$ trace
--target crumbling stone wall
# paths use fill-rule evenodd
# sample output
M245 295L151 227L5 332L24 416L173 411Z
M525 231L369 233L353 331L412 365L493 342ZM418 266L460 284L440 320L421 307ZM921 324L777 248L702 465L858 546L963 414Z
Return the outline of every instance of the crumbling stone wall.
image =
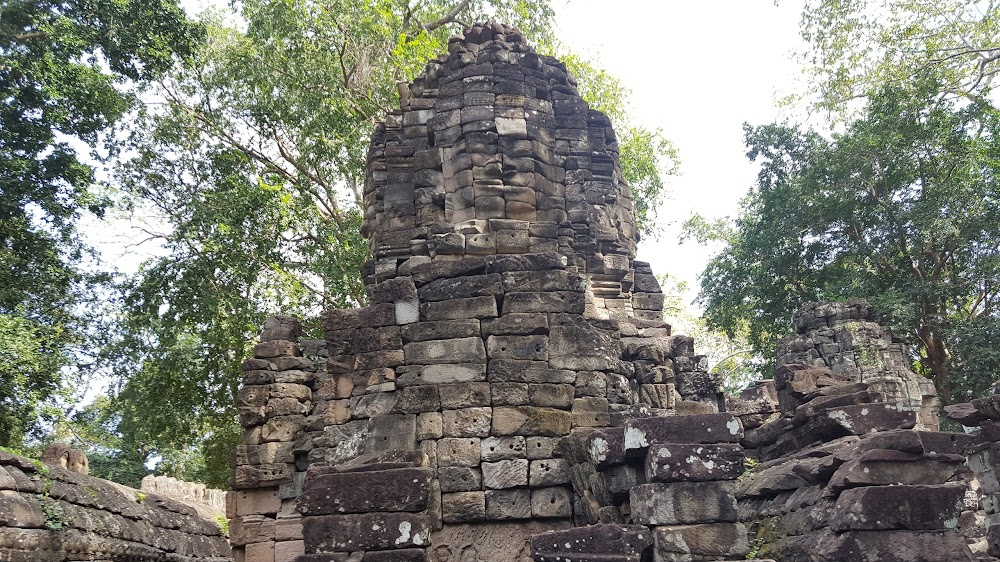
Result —
M737 482L739 514L759 552L779 560L836 560L871 559L899 561L988 559L979 539L984 533L975 492L977 486L965 461L972 439L967 434L938 432L932 384L906 369L902 345L872 319L871 307L862 299L838 303L813 303L794 313L793 318L798 334L779 342L775 377L757 382L728 404L728 410L740 419L745 429L741 442L754 465Z
M658 561L741 559L750 552L746 528L737 518L735 480L744 473L744 451L739 442L744 433L740 421L728 413L658 416L631 419L619 427L576 432L561 442L562 453L570 464L574 491L580 498L574 521L579 530L541 534L532 540L534 560L571 559L582 554L609 553L610 544L596 538L604 534L633 538L633 554L624 560L644 560L650 549Z
M243 362L243 380L238 396L238 409L245 432L243 442L236 450L233 489L226 496L226 515L230 521L230 540L237 558L252 562L292 560L304 551L300 517L294 510L294 499L301 494L314 438L325 426L325 409L314 404L313 393L319 384L320 370L324 370L325 342L301 339L301 324L291 317L274 317L266 322L253 357Z
M870 312L853 302L810 305L795 315L801 330L817 353L801 363L790 362L787 355L771 379L758 382L737 399L728 400L729 413L632 419L620 427L578 433L561 440L562 455L570 462L573 486L586 501L575 514L576 524L589 526L535 535L531 544L535 561L576 559L599 560L730 560L747 558L802 562L865 560L904 562L948 560L995 560L986 553L983 520L965 455L976 441L967 434L930 431L918 427L921 408L896 392L912 375L899 371L891 385L885 377L859 383L856 372L845 369L835 371L820 359L856 349L852 343L832 339L843 323L869 318ZM988 453L979 452L969 462L994 479ZM868 333L885 334L866 320ZM731 426L740 430L731 434L724 429ZM971 451L989 451L987 445ZM982 490L996 490L992 483Z
M774 379L759 384L774 391L758 393L752 403L761 404L761 396L777 396L768 409L778 412L774 420L746 430L742 443L755 462L753 468L738 479L736 487L740 519L751 531L751 543L756 542L761 554L783 561L855 560L868 559L887 561L974 560L965 538L973 521L962 515L976 508L966 503L970 477L963 452L970 439L964 434L915 429L918 413L904 403L887 400L887 396L826 367L787 363L776 370ZM753 411L740 415L753 419Z
M225 491L209 488L204 484L188 482L165 476L148 475L141 480L140 490L145 493L153 493L179 500L204 506L221 515L225 513Z
M154 493L146 493L62 468L57 464L47 465L0 451L0 560L7 562L66 562L87 560L106 562L228 562L232 560L230 548L217 520L201 515L196 507Z
M938 411L940 407L932 381L913 372L909 367L910 362L903 342L894 340L890 333L874 321L871 305L862 298L848 301L812 303L794 312L792 320L798 334L780 340L776 352L776 364L801 364L827 367L835 374L857 382L867 384L870 390L884 395L887 401L900 403L917 412L917 422L921 428L936 430L938 426Z

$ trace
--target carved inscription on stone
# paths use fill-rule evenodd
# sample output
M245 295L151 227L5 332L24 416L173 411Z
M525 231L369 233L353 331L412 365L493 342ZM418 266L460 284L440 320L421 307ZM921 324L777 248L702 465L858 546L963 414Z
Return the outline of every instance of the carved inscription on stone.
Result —
M464 95L464 101L466 105L493 105L495 100L495 94L484 92L466 92Z
M525 104L525 96L519 95L502 94L500 95L496 95L495 101L495 105L507 107L523 107Z
M508 523L494 523L449 525L432 535L432 546L428 553L430 562L532 562L529 540L532 535L550 530L565 529L571 527L569 521L559 520L548 521L524 521Z

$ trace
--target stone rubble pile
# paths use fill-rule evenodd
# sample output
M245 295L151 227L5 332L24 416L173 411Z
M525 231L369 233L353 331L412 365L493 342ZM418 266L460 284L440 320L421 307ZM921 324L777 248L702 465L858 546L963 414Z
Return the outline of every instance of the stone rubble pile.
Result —
M968 458L967 463L973 472L979 486L977 499L982 509L982 536L968 534L985 544L985 551L989 556L1000 558L1000 395L998 385L994 384L994 395L976 399L968 403L946 406L945 411L948 417L962 424L969 432L969 442L964 449Z
M883 394L871 391L866 383L853 382L827 368L792 364L779 367L774 374L773 384L778 400L779 415L758 427L747 428L744 440L746 446L756 450L756 457L765 461L776 459L810 446L850 435L860 435L900 428L910 429L916 425L916 413L904 404L887 401Z
M739 518L751 531L751 544L759 544L761 554L783 561L872 560L903 562L942 560L975 560L959 527L961 521L968 523L966 498L970 478L963 453L970 440L968 435L915 429L917 413L906 403L887 402L885 395L828 368L785 363L776 370L774 378L751 389L741 417L758 423L760 414L777 414L777 418L745 431L741 442L756 465L736 481Z
M620 560L645 560L645 547L650 548L657 561L742 560L749 552L746 527L738 521L734 481L745 472L743 447L738 443L744 434L739 419L725 413L646 417L629 420L621 427L576 432L561 443L565 458L571 463L572 480L579 502L574 524L591 526L539 535L533 538L533 554L536 561L568 559L584 553L614 556L614 550L594 550L608 546L598 537L605 533L624 533L643 546ZM579 545L576 537L592 537Z

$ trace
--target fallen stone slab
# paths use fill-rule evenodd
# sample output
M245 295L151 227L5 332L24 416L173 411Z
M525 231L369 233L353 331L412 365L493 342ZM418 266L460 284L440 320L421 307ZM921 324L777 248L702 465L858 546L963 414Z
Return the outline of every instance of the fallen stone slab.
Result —
M963 508L965 491L968 487L963 483L930 486L871 486L846 490L837 498L836 511L830 522L830 529L836 532L867 530L893 530L897 529L922 530L952 529L957 526L959 516Z
M968 403L945 406L946 415L950 418L969 427L977 426L988 420L1000 420L1000 395L991 395L989 396L975 399Z
M718 523L710 524L675 526L662 526L654 528L654 549L656 560L664 562L686 562L699 559L710 560L717 560L728 557L735 559L743 559L749 552L746 527L741 523Z
M914 411L902 409L893 403L873 403L860 405L840 407L820 412L803 425L790 430L779 436L774 443L760 448L760 456L765 460L776 459L817 444L852 435L860 436L885 431L913 428L916 422L916 415Z
M626 463L625 434L625 428L621 427L599 429L592 432L587 438L586 443L590 461L599 469Z
M900 562L977 562L960 535L954 531L854 531L839 533L824 530L802 536L790 537L780 541L764 553L780 561L837 562L857 561Z
M673 483L657 483L643 484L632 487L629 500L633 520L637 523L645 525L669 525L726 522L737 522L736 502L733 482L719 482Z
M960 455L965 453L966 449L974 444L976 437L970 434L936 431L910 430L893 430L876 433L865 437L859 444L859 451L874 449L889 449L916 453L935 454L947 454Z
M698 444L671 443L659 444L649 446L645 464L645 476L648 481L663 482L696 482L720 480L735 480L746 471L743 448L738 444L718 444L712 445Z
M843 464L831 477L829 484L830 490L839 490L853 487L901 484L912 485L925 485L944 484L961 472L965 464L965 457L960 455L927 455L888 449L871 449Z
M721 413L680 416L663 416L628 420L625 426L625 444L626 454L636 456L643 455L651 443L700 443L704 444L727 443L738 443L744 435L740 421L730 414Z

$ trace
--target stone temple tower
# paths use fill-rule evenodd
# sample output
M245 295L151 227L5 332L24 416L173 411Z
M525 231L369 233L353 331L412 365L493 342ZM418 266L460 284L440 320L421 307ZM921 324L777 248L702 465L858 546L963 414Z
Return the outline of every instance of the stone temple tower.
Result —
M449 54L429 63L423 74L413 82L400 110L389 115L374 134L366 176L364 233L370 240L374 261L365 282L371 285L406 274L417 264L499 254L557 253L565 257L567 269L586 275L587 315L600 318L661 320L662 298L646 264L634 264L637 236L631 191L621 175L616 137L607 116L588 107L575 88L575 81L560 61L536 54L519 33L495 24L473 27L464 38L455 37L449 44Z
M587 106L562 62L536 53L517 30L496 23L475 25L450 41L448 53L431 61L373 135L366 174L364 231L374 256L362 271L371 302L366 308L328 310L324 317L325 342L302 342L294 319L274 319L247 364L240 406L246 437L237 454L234 546L267 561L286 562L295 554L303 561L354 560L528 560L531 535L586 523L623 521L621 493L593 496L587 483L574 490L569 462L559 443L570 434L622 426L630 420L678 413L707 414L719 411L719 384L694 353L691 337L673 336L662 319L663 295L648 265L635 260L637 235L631 190L622 176L615 134L607 117ZM255 529L275 529L272 541L259 533L239 533L251 523Z

